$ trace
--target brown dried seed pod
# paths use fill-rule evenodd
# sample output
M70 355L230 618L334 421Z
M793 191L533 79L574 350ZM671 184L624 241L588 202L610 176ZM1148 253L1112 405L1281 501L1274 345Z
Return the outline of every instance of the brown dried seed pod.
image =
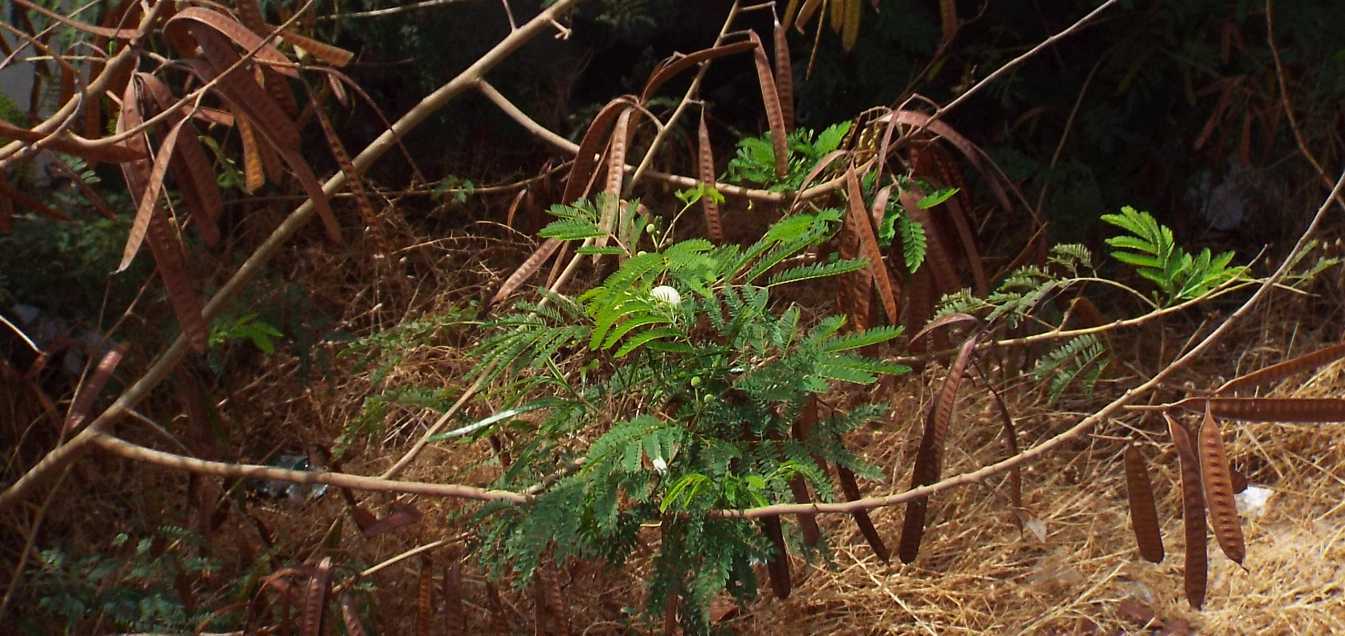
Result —
M715 172L713 151L705 118L704 108L702 110L698 128L698 177L703 184L710 186L715 185ZM724 236L717 203L713 197L708 195L702 197L701 202L704 213L708 238L717 243L723 242Z
M416 616L417 634L421 636L428 636L431 632L431 623L433 615L433 560L424 556L421 560L421 569L419 575L417 593L417 612Z
M1330 363L1345 357L1345 342L1316 350L1232 379L1216 389L1215 394L1225 394L1267 384L1281 380L1295 374L1313 369Z
M444 614L445 618L444 623L446 633L455 636L467 634L467 617L464 609L462 585L461 562L455 558L445 573L442 588L445 609Z
M887 314L889 324L897 324L900 319L900 311L896 299L897 293L877 242L871 217L865 207L858 175L852 166L846 176L849 211L845 221L849 229L858 240L860 252L868 262L868 270L877 287L880 299Z
M1130 515L1139 551L1143 558L1154 563L1160 563L1164 557L1164 548L1151 484L1145 459L1138 446L1132 445L1125 450L1125 472Z
M323 632L323 627L326 611L326 599L331 587L332 571L332 557L324 557L319 563L310 579L304 595L304 603L302 615L301 632L304 636L320 636Z
M792 587L788 555L779 517L772 516L761 519L763 532L774 548L772 555L767 565L767 569L773 591L778 599L785 599L789 597Z
M87 420L96 398L126 353L128 348L126 344L122 343L115 346L107 351L86 381L80 386L70 408L69 415L64 425L64 431L66 435L73 433Z
M761 38L753 31L749 31L749 40L755 45L754 58L763 102L771 135L777 177L782 178L788 176L788 150L785 123L780 98L772 71Z
M939 391L937 398L929 410L911 481L911 488L932 484L940 480L943 451L948 431L952 424L956 413L957 394L980 337L980 332L973 334L965 340ZM917 557L923 535L929 497L925 496L910 500L907 505L899 549L899 556L904 563L912 563Z
M525 283L531 276L537 272L557 249L561 247L562 243L559 239L549 238L540 245L506 280L490 301L489 305L494 306L510 295Z
M1214 417L1227 420L1263 422L1313 423L1345 422L1345 399L1337 398L1240 398L1220 397L1212 398L1196 397L1182 400L1174 405L1189 411L1203 413L1208 407Z
M787 131L794 129L794 93L792 71L792 65L788 46L787 27L777 22L774 26L773 39L775 59L775 75L784 126Z
M1199 446L1201 465L1203 472L1204 495L1214 533L1222 550L1227 557L1240 565L1245 557L1245 543L1234 498L1232 479L1218 423L1211 412L1207 409L1199 435Z
M889 561L890 554L885 544L878 533L867 511L853 511L852 516L856 522L862 534L879 560L885 563ZM855 476L849 469L838 465L837 470L842 489L849 501L859 500L861 496Z
M1183 513L1185 536L1184 586L1187 598L1193 608L1200 609L1205 599L1208 573L1207 540L1205 505L1202 491L1199 461L1189 433L1185 427L1164 413L1173 443L1177 450L1182 482Z

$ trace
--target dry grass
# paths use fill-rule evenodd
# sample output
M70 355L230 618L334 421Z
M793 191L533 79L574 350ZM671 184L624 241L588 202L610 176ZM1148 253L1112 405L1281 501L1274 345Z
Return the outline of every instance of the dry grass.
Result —
M1183 596L1180 497L1175 452L1150 423L1135 424L1155 442L1147 446L1168 556L1158 566L1139 559L1128 517L1121 450L1130 433L1117 423L1078 445L1031 468L1024 478L1028 511L1046 527L1045 541L1015 528L1001 482L966 488L933 500L937 516L915 565L879 563L847 519L833 518L827 524L839 541L832 563L793 563L802 581L788 601L761 600L734 626L749 633L1129 633L1170 630L1163 633L1333 633L1345 630L1345 600L1341 587L1345 531L1345 431L1338 427L1231 423L1224 425L1231 462L1249 473L1250 481L1275 491L1259 514L1243 516L1248 549L1245 572L1222 555L1211 540L1210 589L1204 611L1192 611ZM995 419L981 399L966 399L954 445L965 453L950 455L954 470L968 469L1004 456ZM1345 388L1345 364L1339 362L1305 378L1292 379L1272 392L1287 397L1338 397ZM907 466L908 431L879 431L856 443L879 466ZM1073 419L1022 402L1014 407L1025 437L1044 437ZM900 533L902 509L876 511L874 521L884 538L894 544ZM1290 333L1268 334L1245 328L1239 336L1245 342L1264 337L1288 341ZM1284 313L1274 310L1282 329L1296 328ZM896 484L905 484L906 471L894 469ZM1273 350L1257 365L1282 358ZM1295 350L1308 350L1314 345L1300 342Z

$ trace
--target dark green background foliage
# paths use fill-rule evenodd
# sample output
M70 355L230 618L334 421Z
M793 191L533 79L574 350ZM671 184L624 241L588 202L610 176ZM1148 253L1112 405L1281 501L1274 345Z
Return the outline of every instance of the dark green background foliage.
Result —
M61 627L75 631L93 615L102 616L104 627L140 631L174 630L184 632L206 627L217 629L237 626L241 611L215 611L216 607L240 595L235 582L220 589L200 589L194 597L184 598L182 593L221 569L221 563L204 556L203 543L198 535L178 527L164 526L157 532L134 538L124 533L117 534L103 552L78 555L68 553L59 547L41 550L31 585L40 590L41 600L26 618L22 612L17 624L9 626L29 634L54 633ZM243 581L254 580L259 574L255 572L239 579Z
M1163 219L1182 232L1250 251L1296 227L1311 191L1298 198L1307 178L1302 160L1283 160L1295 150L1283 118L1261 117L1279 104L1261 2L1188 0L1181 2L1123 2L1095 23L994 83L949 117L949 122L990 151L1013 177L1024 181L1030 199L1049 182L1044 208L1060 240L1098 239L1097 212L1126 201L1167 214ZM941 36L936 1L885 0L876 15L865 2L863 27L855 51L844 53L835 34L824 31L810 79L803 78L814 34L791 34L800 124L819 129L876 104L893 104L912 92L946 103L972 83L1097 6L1090 0L1025 3L958 3L964 26L944 58L930 66ZM566 134L575 134L598 105L618 94L638 91L653 64L674 50L691 51L711 44L729 2L591 1L582 6L568 42L541 38L491 76L492 81L541 122ZM496 6L455 7L351 21L338 28L340 42L363 53L354 75L395 113L467 65L508 28ZM1334 35L1345 32L1345 16L1332 1L1279 3L1276 29L1297 111L1311 147L1326 158L1339 152L1340 101L1345 95L1345 45ZM479 182L492 171L531 170L542 162L535 142L479 100L465 100L440 117L440 126L417 137L453 171L470 170ZM725 150L738 134L757 134L766 127L750 59L722 59L705 82L713 134ZM1243 78L1201 149L1194 148L1221 97L1222 83ZM1049 165L1084 84L1088 85L1057 163ZM1247 165L1237 156L1245 116L1249 113L1252 142ZM767 36L770 20L759 13L745 21ZM344 10L392 6L396 2L353 3ZM525 15L535 3L521 2L514 9ZM679 95L676 81L663 91Z
M14 303L29 304L56 315L67 317L81 316L95 317L103 303L105 290L110 291L109 307L126 307L146 275L152 269L148 257L137 260L129 271L109 279L109 274L117 267L130 223L128 218L113 220L84 218L78 224L34 218L28 218L15 222L12 234L0 235L0 307L8 307Z

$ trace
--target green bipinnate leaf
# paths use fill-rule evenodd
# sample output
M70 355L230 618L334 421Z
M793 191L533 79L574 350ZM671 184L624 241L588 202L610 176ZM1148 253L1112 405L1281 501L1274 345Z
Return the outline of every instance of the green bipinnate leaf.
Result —
M1192 255L1176 244L1172 230L1162 225L1149 213L1125 205L1119 214L1103 214L1100 219L1129 233L1109 238L1106 243L1113 248L1112 257L1134 267L1140 276L1152 282L1158 289L1157 299L1165 305L1196 299L1241 276L1245 271L1244 267L1230 265L1234 255L1232 251L1214 255L1206 248L1198 255Z
M922 209L929 209L941 204L951 198L959 192L959 188L946 188L939 190L920 199L917 205Z
M909 272L915 273L923 263L926 255L927 247L927 238L923 226L903 214L898 225L902 239L902 250L904 262Z

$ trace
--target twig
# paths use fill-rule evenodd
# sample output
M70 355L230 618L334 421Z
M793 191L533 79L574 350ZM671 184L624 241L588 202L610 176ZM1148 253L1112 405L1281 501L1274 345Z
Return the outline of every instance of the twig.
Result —
M190 455L192 452L181 440L148 417L141 413L135 409L127 409L127 415L138 421L182 451L186 455Z
M535 484L524 490L523 494L531 496L539 494L563 478L576 472L583 467L586 462L586 458L580 457L565 465L559 469L543 478Z
M1056 329L1042 333L1008 339L982 342L977 347L978 351L996 348L1027 346L1040 343L1066 339L1140 326L1153 320L1191 308L1214 298L1246 287L1257 283L1250 282L1231 285L1201 297L1168 307L1161 308L1133 318L1116 320L1106 324L1074 329ZM949 357L957 353L960 348L949 348L919 355L893 357L890 361L903 364L920 363L935 359Z
M383 479L390 479L401 473L418 455L430 441L461 409L483 386L485 380L491 375L487 369L474 383L468 387L453 405L439 417L400 459L379 476Z
M930 117L930 122L937 120L949 111L953 110L990 83L998 79L1047 48L1052 46L1061 40L1073 34L1120 0L1107 0L1095 9L1066 28L1050 36L1032 48L1001 66L971 87L946 105L938 108Z
M1039 216L1050 188L1052 175L1072 130L1077 114L1097 72L1106 58L1105 54L1098 59L1086 77L1077 97L1065 122L1061 136L1053 153L1044 176L1046 180L1041 186L1035 208Z
M42 350L20 328L10 321L2 314L0 314L0 323L9 328L15 334L35 353L41 354Z
M438 548L453 543L453 539L442 539L410 549L370 567L360 572L359 576L362 578L370 576L398 562Z
M545 127L528 116L522 111L485 79L481 78L474 82L473 86L506 115L518 123L526 130L551 145L570 154L576 154L578 150L578 145Z
M0 28L5 30L26 41L23 45L15 49L13 53L0 63L0 68L4 68L22 49L30 44L39 52L45 52L46 56L40 56L55 61L78 80L80 76L78 72L69 62L65 56L55 54L51 47L43 42L42 38L57 27L58 23L54 23L38 34L30 34L5 22L0 22ZM76 13L80 12L97 3L92 2L77 10ZM40 60L32 58L28 58L23 61L36 62Z
M1309 148L1298 125L1290 99L1290 95L1274 33L1274 5L1273 0L1266 0L1266 16L1267 40L1272 56L1281 98L1281 103L1297 146L1300 152L1317 173L1324 184L1330 189L1331 180L1324 168ZM1338 199L1338 203L1345 209L1345 198Z
M424 1L389 8L354 12L340 13L317 17L317 21L331 21L344 19L357 18L383 17L411 11L453 4L464 4L473 0L422 0Z

